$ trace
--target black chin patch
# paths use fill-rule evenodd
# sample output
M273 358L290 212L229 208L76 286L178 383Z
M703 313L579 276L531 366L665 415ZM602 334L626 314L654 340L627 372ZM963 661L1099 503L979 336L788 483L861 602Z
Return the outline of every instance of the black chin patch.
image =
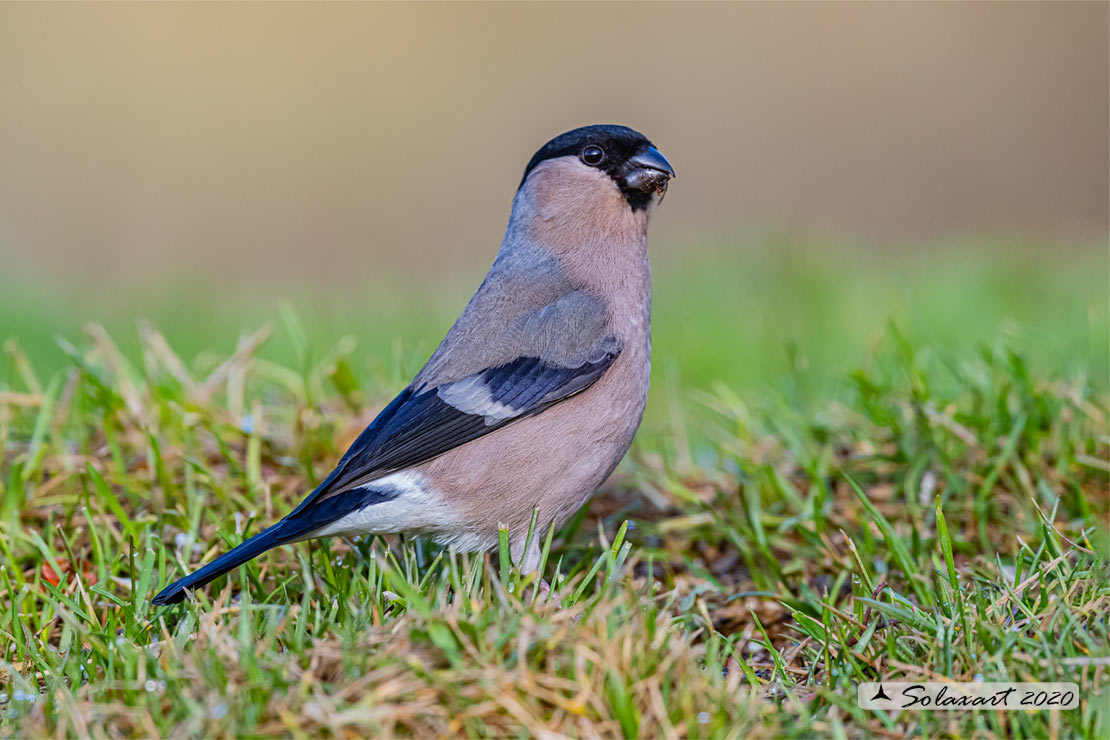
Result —
M654 191L645 192L636 188L621 187L622 193L627 201L634 211L643 210L649 206L653 199Z
M578 158L584 148L591 144L601 147L606 154L605 159L598 167L612 178L633 210L643 210L652 202L653 192L628 187L624 181L623 176L628 160L652 145L646 137L631 128L619 125L593 125L575 129L562 134L549 141L534 154L526 167L521 182L521 186L534 168L544 161L567 156Z

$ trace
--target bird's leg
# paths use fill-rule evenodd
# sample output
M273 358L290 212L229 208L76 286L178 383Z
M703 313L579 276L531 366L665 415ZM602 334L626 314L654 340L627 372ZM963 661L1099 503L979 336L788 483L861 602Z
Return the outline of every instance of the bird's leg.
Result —
M538 571L542 554L542 550L539 536L534 536L527 547L527 551L522 553L517 550L514 554L514 559L519 565L522 575L533 574L539 581L537 595L537 602L547 601L551 592L551 587ZM524 543L518 540L519 544L523 547Z
M540 601L546 602L549 598L551 593L551 587L545 579L541 578L539 582L539 590L536 598Z
M527 544L527 550L522 553L515 548L514 558L518 564L522 575L526 575L534 573L538 570L541 557L541 549L538 537L533 537L531 542ZM525 543L518 540L522 550Z

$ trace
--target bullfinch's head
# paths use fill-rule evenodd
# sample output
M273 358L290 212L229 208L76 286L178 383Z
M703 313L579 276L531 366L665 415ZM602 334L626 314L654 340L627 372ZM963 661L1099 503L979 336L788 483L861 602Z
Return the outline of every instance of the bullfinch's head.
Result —
M534 178L548 181L541 189L557 191L563 196L603 198L617 191L633 211L645 211L655 196L662 198L669 180L676 176L670 164L645 136L630 128L618 125L593 125L572 130L557 136L538 150L528 163L521 184L522 188Z

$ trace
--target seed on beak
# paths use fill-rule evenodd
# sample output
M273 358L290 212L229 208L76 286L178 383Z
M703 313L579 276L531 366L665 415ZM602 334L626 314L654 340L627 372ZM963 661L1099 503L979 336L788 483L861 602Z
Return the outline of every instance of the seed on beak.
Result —
M656 193L658 197L658 203L661 203L667 191L669 179L664 179L657 183L656 188Z

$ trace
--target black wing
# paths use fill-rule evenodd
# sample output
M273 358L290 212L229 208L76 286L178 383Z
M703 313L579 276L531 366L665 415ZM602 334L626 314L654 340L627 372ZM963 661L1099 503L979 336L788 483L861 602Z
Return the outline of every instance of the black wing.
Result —
M309 517L321 526L350 512L352 500L341 494L382 476L422 463L527 416L533 415L589 387L612 365L619 353L619 346L612 339L605 348L579 367L559 367L533 357L521 358L452 383L426 389L407 389L391 402L355 441L332 472L286 519ZM322 505L336 510L327 512L319 510Z

